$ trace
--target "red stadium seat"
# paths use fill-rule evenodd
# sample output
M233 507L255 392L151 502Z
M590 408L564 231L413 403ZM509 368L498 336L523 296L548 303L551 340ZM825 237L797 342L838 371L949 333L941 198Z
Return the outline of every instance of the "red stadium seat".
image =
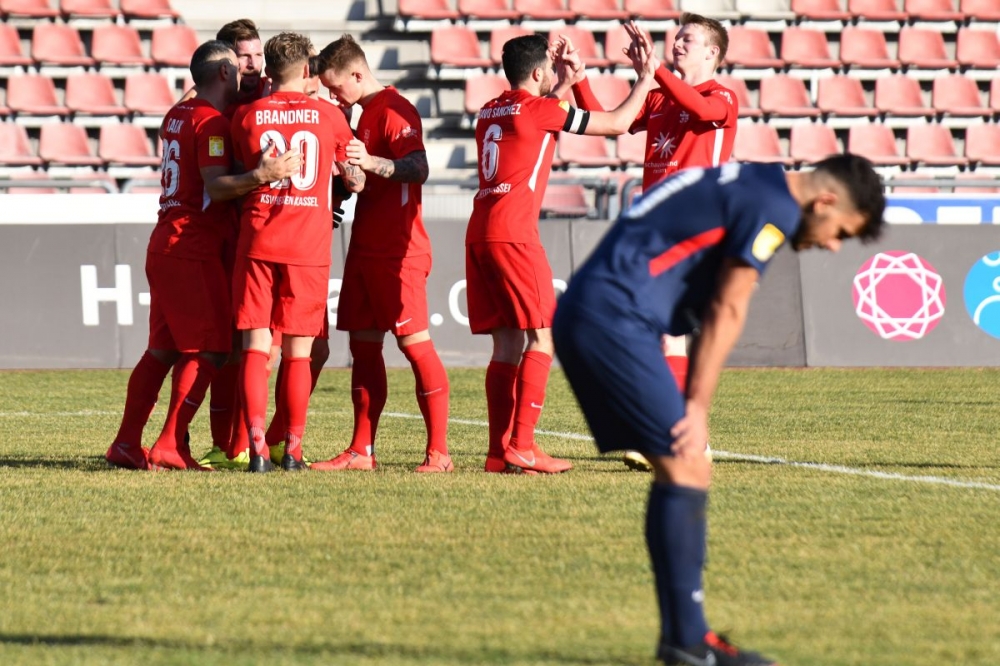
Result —
M618 166L619 160L611 154L607 141L604 136L589 136L564 133L558 139L558 152L561 162L585 166Z
M465 112L471 115L476 115L485 103L497 97L505 91L510 89L509 83L505 76L492 74L486 74L465 79Z
M597 20L623 20L629 18L629 13L621 8L619 0L569 0L568 5L569 10L575 13L578 17Z
M643 131L635 134L626 133L618 136L616 139L616 153L620 161L624 164L639 166L643 165L645 161L645 151L646 147L647 133Z
M118 10L112 5L111 0L60 0L59 4L61 13L68 18L86 17L91 18L111 18L119 16Z
M798 16L805 19L821 21L836 20L844 21L849 20L851 16L849 12L845 11L843 0L791 0L791 10Z
M960 12L970 18L978 21L989 22L1000 22L1000 5L994 0L961 0L960 5Z
M92 152L85 129L81 126L71 123L56 123L42 125L39 143L39 155L45 162L68 165L85 165L96 166L101 164L101 160Z
M459 0L458 5L459 13L465 16L480 19L511 20L519 18L519 14L512 9L509 0Z
M124 104L129 111L146 115L164 115L173 105L176 101L176 96L170 84L163 75L156 73L135 73L127 76L125 81Z
M832 58L826 34L819 30L804 28L790 27L783 30L780 55L782 60L794 67L815 68L840 68L841 62L837 59Z
M907 129L907 156L914 161L929 165L962 165L967 164L969 160L957 153L951 131L948 127L939 124L913 125Z
M549 182L543 196L541 211L542 217L586 217L590 211L590 206L587 201L584 185L553 182Z
M8 166L37 166L42 164L42 160L33 152L29 138L24 127L18 124L6 122L8 123L0 123L0 164Z
M849 0L848 5L848 11L854 16L863 19L873 21L904 21L909 17L906 13L901 11L898 0Z
M767 32L763 30L738 26L729 27L729 47L725 59L727 63L740 67L755 68L777 68L783 66L783 61L776 57L774 47Z
M918 81L905 75L899 74L876 79L874 101L876 109L882 112L897 116L934 116L934 111L925 104Z
M593 93L601 104L604 110L612 110L618 107L626 98L629 94L631 87L628 81L622 77L611 75L602 75L589 78Z
M893 130L887 126L879 123L871 123L871 124L851 126L848 131L847 152L858 154L867 158L877 165L883 166L896 165L905 165L909 163L909 159L901 155L897 147Z
M983 165L994 166L1000 165L1000 124L983 124L971 125L966 129L965 146L965 155L968 159Z
M783 153L776 129L770 125L762 123L748 123L738 125L733 151L733 159L741 161L776 162L780 163L789 164L793 161Z
M789 154L795 162L812 163L834 154L838 154L842 152L838 144L835 132L831 126L821 123L804 123L791 126Z
M605 55L612 64L626 68L631 68L632 64L625 52L631 43L631 39L623 27L613 24L606 33ZM667 31L667 38L672 47L673 37L676 33L677 27ZM647 29L646 36L654 46L655 52L655 42ZM668 62L673 58L669 51L664 55Z
M945 46L944 37L940 31L935 30L903 27L900 31L898 56L901 62L912 67L934 69L942 69L955 68L959 65L956 60L948 56Z
M169 0L120 0L120 12L128 18L150 19L165 18L175 19L179 17L179 13L174 10L171 6Z
M997 187L982 187L964 186L956 185L952 191L956 194L994 194L1000 192L1000 183L994 175L975 172L962 172L955 175L956 180L992 180L997 183Z
M624 0L624 10L632 17L640 20L653 21L672 20L680 16L680 12L677 8L677 3L673 0Z
M45 23L37 23L33 29L32 44L32 58L39 63L48 65L85 66L90 66L94 64L94 60L86 55L80 35L76 28L67 24Z
M131 26L111 24L98 25L93 30L91 54L99 63L111 65L152 65L152 59L145 56L142 51L141 41L138 31Z
M128 113L127 109L117 101L113 83L108 77L95 73L74 74L67 77L65 98L67 107L76 113L94 115L124 115Z
M566 26L550 31L548 38L553 43L559 36L564 36L571 40L573 46L578 52L585 67L607 68L611 62L599 53L593 32L573 26Z
M896 68L900 67L900 62L890 56L887 43L884 35L881 31L869 29L847 27L842 31L841 36L840 59L846 64L863 68Z
M976 80L960 75L934 78L932 93L932 106L939 112L954 116L990 116L993 112L983 104Z
M779 75L762 78L760 85L760 108L765 113L783 116L814 117L819 115L820 111L813 106L811 102L803 80L785 75Z
M511 27L499 28L491 31L490 44L490 59L494 65L502 63L502 53L504 44L511 39L526 35L534 34L533 32L525 28L518 26L509 26Z
M991 81L989 97L989 106L994 111L1000 113L1000 78L994 77Z
M1000 67L1000 40L995 30L981 30L969 28L960 28L957 35L956 58L960 64L979 69L995 69Z
M842 116L878 116L878 111L868 103L860 80L844 75L819 79L817 106L822 112Z
M530 19L547 20L569 20L575 18L575 14L566 8L564 0L514 0L514 10L518 12L522 17Z
M938 21L961 21L964 17L961 12L956 10L955 0L904 0L904 10L913 20Z
M456 67L489 67L493 62L481 55L479 40L475 32L470 29L460 26L435 28L431 33L430 48L431 62L436 65L444 65Z
M454 9L448 0L399 0L398 5L398 14L402 17L424 19L457 19L460 13Z
M49 0L0 0L0 14L5 16L39 18L45 18L58 16L59 12L50 5Z
M762 115L761 109L754 104L752 100L745 80L727 75L716 75L715 80L721 85L729 89L734 93L738 106L739 111L738 113L739 117L758 117Z
M32 64L32 59L24 54L21 45L17 29L14 25L0 21L0 66L24 66Z
M101 126L98 148L98 154L105 162L129 165L156 166L161 161L154 152L144 129L138 125L128 124L114 124Z
M59 103L54 82L49 76L29 74L10 77L7 83L7 105L12 111L26 115L65 115L69 113L69 108Z
M189 67L191 57L200 43L197 34L193 28L185 25L168 25L155 28L152 32L151 45L151 55L156 65L176 67Z

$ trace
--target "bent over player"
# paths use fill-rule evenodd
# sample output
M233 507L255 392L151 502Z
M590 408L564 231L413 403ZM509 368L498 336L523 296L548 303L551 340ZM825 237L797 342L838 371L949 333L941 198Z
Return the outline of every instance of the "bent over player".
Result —
M855 155L839 155L819 162L813 171L785 173L779 165L733 163L719 168L686 170L654 186L616 222L572 280L560 301L554 324L555 346L564 370L602 453L634 447L649 459L655 471L646 515L646 537L653 568L662 624L657 656L668 664L715 664L719 666L758 666L773 663L769 659L735 648L710 631L703 613L702 571L706 547L706 509L712 462L706 454L709 406L726 359L742 331L752 292L775 251L788 239L795 251L818 247L836 252L846 237L876 238L880 234L885 203L881 181L868 161ZM661 358L660 335L695 335L686 400Z

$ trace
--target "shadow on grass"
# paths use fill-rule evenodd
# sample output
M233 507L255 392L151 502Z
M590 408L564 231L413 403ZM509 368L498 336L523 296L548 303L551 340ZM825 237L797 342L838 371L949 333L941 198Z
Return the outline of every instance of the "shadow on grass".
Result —
M33 468L90 471L106 471L114 469L108 465L103 456L85 456L64 459L58 458L0 458L0 468L6 467L11 468Z
M291 645L271 645L241 641L226 641L208 645L200 645L178 640L109 635L11 634L0 633L0 644L54 647L70 647L87 646L117 648L153 648L197 652L238 654L245 653L261 657L265 653L321 656L330 655L363 658L395 657L435 663L511 663L521 661L543 661L560 664L619 666L632 666L649 663L649 660L620 659L597 656L567 655L548 650L516 652L500 649L482 649L456 648L445 645L427 648L385 643L362 643Z

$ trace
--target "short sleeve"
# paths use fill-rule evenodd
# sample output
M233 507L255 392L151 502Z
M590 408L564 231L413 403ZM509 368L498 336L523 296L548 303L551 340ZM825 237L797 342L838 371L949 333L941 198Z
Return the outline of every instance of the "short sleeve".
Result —
M230 168L234 158L230 130L230 123L223 115L210 117L198 125L195 132L198 165L199 169L209 167L220 166Z
M414 108L410 105L401 103L387 107L382 123L384 137L390 149L391 155L385 157L396 159L403 157L413 152L425 150L422 137L422 126L419 116Z
M631 135L646 130L648 125L648 115L650 112L652 93L649 93L644 99L640 109L628 130Z
M329 108L323 107L332 135L332 140L335 146L335 151L334 160L338 162L347 162L347 158L346 149L351 140L354 139L354 135L342 111L332 105L328 105Z
M727 114L724 120L716 123L719 126L728 126L735 125L738 117L739 109L738 101L734 93L730 90L724 87L720 87L712 91L711 95L721 98L726 104Z
M548 132L558 132L562 131L571 112L576 109L567 101L549 97L540 97L532 100L528 109L522 112L530 113L536 125L540 130Z
M737 204L736 221L727 231L724 250L725 256L738 259L755 268L762 275L776 251L786 242L788 235L794 227L796 220L794 216L798 216L798 207L794 205L795 213L788 207L756 204L756 202L742 202ZM763 198L771 193L761 193Z

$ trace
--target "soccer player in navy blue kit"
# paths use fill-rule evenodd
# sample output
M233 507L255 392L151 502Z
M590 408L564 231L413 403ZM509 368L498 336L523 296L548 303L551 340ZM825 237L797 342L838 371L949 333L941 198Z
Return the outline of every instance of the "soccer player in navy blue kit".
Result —
M656 184L622 215L574 277L559 302L553 327L556 352L601 451L637 449L649 459L655 470L647 510L646 533L662 620L658 657L666 663L699 666L761 666L774 661L733 646L710 631L703 612L702 572L706 547L706 509L712 462L707 454L709 405L726 359L742 331L752 293L768 262L787 238L794 250L821 248L836 252L845 238L876 239L881 232L885 202L881 180L866 159L845 153L822 160L811 171L787 173L778 165L732 163L715 168L686 170ZM662 358L660 339L662 334L694 336L689 384L683 396Z

